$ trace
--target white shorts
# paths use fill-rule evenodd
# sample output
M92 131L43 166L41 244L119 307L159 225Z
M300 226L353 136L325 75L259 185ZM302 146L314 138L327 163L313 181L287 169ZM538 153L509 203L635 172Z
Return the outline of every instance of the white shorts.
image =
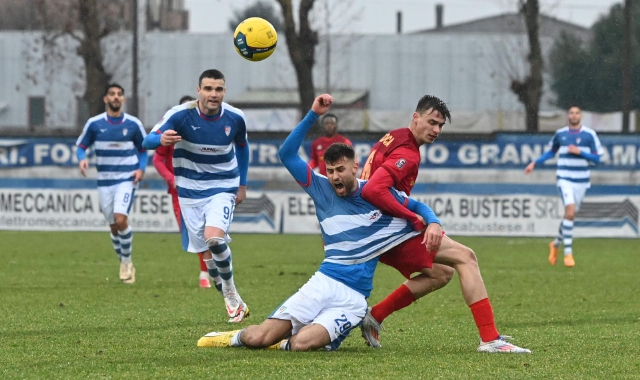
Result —
M102 212L107 222L111 225L115 223L114 214L119 214L128 215L134 200L135 192L137 188L137 184L134 185L132 181L126 181L115 185L109 186L102 186L98 187L99 201Z
M227 232L232 221L236 195L229 193L219 193L211 197L208 201L195 205L186 205L180 202L181 215L183 227L181 231L183 250L194 253L203 252L209 249L204 236L204 232L205 226L215 227ZM226 235L226 240L228 243L231 239Z
M297 334L302 327L312 324L321 324L330 335L331 343L324 348L328 350L336 350L348 336L351 330L359 326L364 319L367 309L367 303L365 298L362 294L339 282L317 271L305 285L272 313L269 317L273 319L290 320L292 324L292 335Z
M561 180L557 182L558 188L565 207L568 205L574 204L576 213L578 211L583 200L585 196L587 189L591 186L587 183L575 183L568 181Z

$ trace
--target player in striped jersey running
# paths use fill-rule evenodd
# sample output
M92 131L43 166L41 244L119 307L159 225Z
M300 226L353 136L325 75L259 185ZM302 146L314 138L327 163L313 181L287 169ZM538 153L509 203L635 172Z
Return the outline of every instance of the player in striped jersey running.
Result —
M89 166L86 150L93 145L95 153L98 176L97 182L100 206L105 217L110 226L112 243L120 261L119 277L124 283L131 284L135 283L135 268L131 260L133 233L128 223L128 214L132 204L137 185L143 178L147 163L148 154L141 146L146 133L142 124L136 117L122 112L121 108L125 101L124 90L120 85L114 83L107 87L103 98L107 111L89 119L77 141L77 156L81 173L86 177L86 171Z
M336 350L352 330L360 325L367 311L366 297L370 294L375 269L380 255L386 251L408 249L417 255L428 255L421 232L424 221L439 230L439 221L429 207L392 190L395 201L421 216L422 220L416 219L417 228L407 220L384 215L375 207L361 198L361 191L366 182L356 178L358 168L353 147L343 143L332 144L324 154L328 177L316 173L303 161L298 152L305 136L319 116L327 112L332 101L331 96L324 94L316 98L311 110L288 137L280 148L279 156L286 168L313 200L320 225L325 249L325 258L319 269L301 289L277 308L262 324L237 331L208 333L197 342L200 347L233 347L268 348L301 351L323 349ZM441 234L434 235L428 243L438 246Z
M543 163L559 154L556 175L558 188L565 208L564 217L560 225L558 235L554 241L549 244L549 261L552 265L556 265L558 249L562 242L564 246L564 264L568 267L575 266L572 248L573 229L575 213L579 211L580 205L590 185L590 176L589 165L600 163L600 156L603 152L601 144L595 131L581 124L581 108L574 105L568 109L568 125L556 131L548 145L550 149L526 167L525 174L531 173L537 165Z
M231 251L227 244L231 241L227 233L232 220L234 207L245 199L249 159L249 149L244 114L238 109L223 102L226 86L224 75L219 70L205 70L199 77L198 99L174 107L168 111L143 142L145 148L154 149L160 146L175 145L173 160L176 187L180 205L182 224L181 230L183 250L194 253L203 252L203 259L214 282L220 283L230 323L242 322L249 314L249 309L238 293L234 282Z

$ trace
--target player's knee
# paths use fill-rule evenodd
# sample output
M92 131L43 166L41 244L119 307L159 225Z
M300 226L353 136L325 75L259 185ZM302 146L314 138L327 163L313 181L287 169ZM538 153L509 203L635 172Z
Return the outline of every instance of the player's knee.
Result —
M225 243L225 239L221 237L210 237L212 238L208 238L206 241L207 246L211 247L223 244Z
M575 216L575 212L572 210L568 210L564 212L566 213L565 214L564 219L570 220L573 221Z
M121 231L125 230L128 226L127 220L127 216L122 214L116 214L114 217L115 224L117 227L119 231Z
M472 249L465 246L460 250L460 257L463 263L477 265L477 257L475 253Z
M443 286L449 283L453 277L455 272L454 268L447 266L439 266L439 270L436 274L436 276L437 280L443 284Z

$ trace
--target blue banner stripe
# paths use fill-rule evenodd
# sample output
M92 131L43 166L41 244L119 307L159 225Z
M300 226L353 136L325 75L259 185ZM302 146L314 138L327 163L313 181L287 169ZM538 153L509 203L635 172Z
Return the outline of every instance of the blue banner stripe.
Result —
M235 170L215 173L198 172L190 169L180 167L176 167L174 170L175 175L198 181L199 180L205 181L210 180L218 180L233 179L239 176L239 170L236 166Z
M226 163L232 161L234 154L233 150L226 154L222 155L211 155L199 154L193 153L183 149L175 149L173 158L184 158L188 160L196 163L207 164L217 164Z
M547 144L551 138L552 134L538 134L501 133L471 140L469 138L459 139L447 134L448 140L440 139L424 147L426 149L420 167L427 168L522 169L530 162L540 156L547 148ZM0 168L15 168L53 166L76 167L75 150L75 139L67 138L25 138L23 139L0 139ZM595 171L613 171L640 170L640 134L623 134L607 135L599 136L603 146L602 159L608 161L588 168ZM284 140L259 139L251 141L250 166L255 167L281 167L276 152ZM373 144L382 136L383 132L368 140L354 140L361 163L366 159ZM228 157L222 159L218 156L194 155L200 157L193 162L209 162L206 157L227 162L233 158L229 152ZM542 165L538 165L535 170L556 170L556 165L549 161ZM306 141L303 147L309 157L311 141ZM95 158L93 146L87 151L90 160Z

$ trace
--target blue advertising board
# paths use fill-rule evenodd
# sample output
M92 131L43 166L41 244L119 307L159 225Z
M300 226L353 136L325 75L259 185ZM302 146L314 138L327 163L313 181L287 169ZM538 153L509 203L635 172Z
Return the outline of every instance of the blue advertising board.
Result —
M433 168L458 168L507 169L524 168L527 164L541 155L545 150L551 135L498 134L493 139L472 140L438 141L422 148L422 159L421 166ZM40 166L57 166L68 167L77 165L75 140L68 138L27 138L25 139L0 139L0 169ZM592 168L595 170L640 170L640 136L635 135L600 136L603 147L603 163ZM284 140L250 140L251 165L268 167L281 165L276 152ZM354 147L361 162L366 159L375 141L354 140ZM542 168L554 169L554 161L550 160ZM304 146L307 156L311 146L308 140ZM92 158L91 150L88 157Z

